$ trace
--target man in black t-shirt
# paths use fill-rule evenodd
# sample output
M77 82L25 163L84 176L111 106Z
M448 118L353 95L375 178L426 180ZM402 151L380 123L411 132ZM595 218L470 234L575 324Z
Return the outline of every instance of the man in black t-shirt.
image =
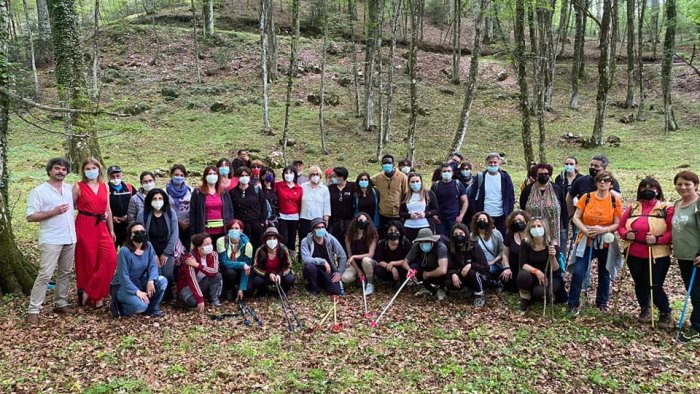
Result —
M596 190L596 185L594 179L595 175L600 171L607 170L609 162L605 155L597 155L592 158L589 167L589 175L582 176L578 178L573 182L569 191L566 196L567 211L570 219L574 215L575 211L574 202L574 198L579 199L585 194ZM616 179L613 185L613 194L616 198L620 199L620 186Z
M403 262L402 267L407 270L416 269L416 278L423 281L425 288L423 291L419 291L416 295L420 295L426 293L435 294L438 300L442 301L447 296L444 289L448 265L448 251L446 245L440 241L440 235L433 235L431 228L424 228L419 230L418 234L406 258Z
M128 223L127 213L130 200L132 196L136 192L132 185L123 181L123 176L122 169L117 164L109 167L107 171L109 179L109 202L112 213L112 217L115 235L116 234L115 247L122 245L126 239L126 231Z

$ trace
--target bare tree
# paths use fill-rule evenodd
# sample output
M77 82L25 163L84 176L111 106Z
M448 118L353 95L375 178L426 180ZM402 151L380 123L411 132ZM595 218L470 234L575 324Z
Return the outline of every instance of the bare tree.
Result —
M267 50L268 60L268 76L270 81L276 81L278 78L277 57L277 38L274 21L274 1L271 0L266 8L267 12L266 25L266 33L268 37L268 46Z
M268 46L268 38L266 28L266 19L268 14L267 9L270 5L268 0L261 0L260 5L260 17L259 28L260 36L261 58L262 96L262 116L263 124L262 133L268 135L273 135L270 124L269 113L269 89L268 62L267 50Z
M462 0L454 0L454 5L455 11L453 14L453 21L452 19L453 29L452 46L453 51L452 56L452 75L451 82L456 85L459 85L460 81L460 72L461 50L461 28ZM485 42L485 44L489 44Z
M515 7L515 26L514 30L515 42L514 60L516 64L516 72L519 88L519 106L522 118L522 127L521 132L523 143L525 161L528 163L534 161L534 155L532 143L532 137L528 87L527 80L527 72L526 67L527 61L525 53L525 7L524 0L516 0Z
M558 41L558 50L559 48L558 56L561 57L564 51L568 37L568 32L570 16L571 3L567 0L562 0L561 7L560 16L557 35Z
M575 29L574 56L572 62L571 87L571 96L569 106L572 109L578 109L578 98L579 100L578 88L579 82L582 78L584 74L584 68L585 64L584 53L586 18L587 9L586 0L572 0L575 16Z
M634 23L636 14L635 11L635 0L626 0L626 9L627 13L626 17L627 41L627 90L625 104L626 109L636 107L635 92L635 35Z
M36 65L36 58L33 33L31 26L28 8L27 4L27 0L22 0L23 4L24 13L26 21L26 25L28 38L30 46L30 52L31 60L32 74L34 82L34 98L39 101L41 97L41 92L40 87Z
M357 47L356 40L357 42L356 30L357 18L356 5L354 0L348 0L348 5L350 21L351 35L351 56L353 79L354 97L355 117L359 118L361 116L360 107L360 89L357 53Z
M392 0L391 31L391 45L389 51L389 62L387 76L386 91L387 91L385 124L383 128L383 145L390 141L392 136L393 106L393 101L395 89L394 79L395 59L398 22L401 12L402 4L402 0Z
M364 129L369 132L376 127L375 123L374 98L374 78L376 49L380 35L379 20L380 0L368 0L367 7L366 23L367 29L366 34L364 82L365 84L365 94Z
M287 84L285 110L285 114L282 149L286 166L288 164L287 145L288 145L290 124L289 122L290 116L291 102L293 86L293 81L297 66L298 51L300 38L300 0L292 0L292 18L293 36L291 40L291 45L289 65L287 80Z
M91 92L93 101L97 102L99 95L99 80L98 76L99 72L99 33L100 11L100 4L99 0L95 0L94 15L93 49L92 79L92 88Z
M675 119L674 110L672 105L671 88L673 57L675 53L675 38L677 21L676 6L676 0L665 0L666 22L666 30L664 38L664 43L661 72L662 76L662 86L664 110L664 130L667 135L669 132L679 129Z
M214 0L205 0L202 5L203 5L202 12L204 24L203 33L206 37L208 35L213 37L215 30L214 3Z
M659 25L660 13L661 9L659 0L651 0L651 16L649 24L650 30L651 40L653 48L652 55L655 60L657 56L657 45L660 41L659 36Z
M202 83L201 75L201 71L199 55L199 50L197 28L196 15L196 11L195 4L194 0L189 0L191 1L191 5L193 21L193 40L195 56L195 62L197 83Z
M608 93L611 85L613 72L615 30L613 26L614 13L617 6L617 0L604 0L603 5L603 13L600 26L600 57L598 65L599 80L598 85L598 90L596 98L596 113L594 127L590 143L593 146L602 146L603 142L603 135L605 124L605 117L608 98Z
M410 14L411 24L411 38L409 52L408 67L410 86L410 113L407 137L407 159L414 163L415 159L415 135L417 119L418 105L417 96L418 92L417 85L417 60L419 41L419 36L422 24L421 21L421 14L422 5L421 0L405 0Z
M642 121L644 118L644 95L643 72L643 34L644 20L646 9L646 0L640 0L639 22L637 32L637 77L639 88L639 99L637 119Z
M328 27L329 23L327 2L328 0L323 0L323 13L324 17L323 22L323 43L322 52L321 75L319 101L320 99L319 118L319 124L321 136L321 149L324 156L329 154L327 147L327 135L325 127L325 81L325 75L327 59L328 35Z

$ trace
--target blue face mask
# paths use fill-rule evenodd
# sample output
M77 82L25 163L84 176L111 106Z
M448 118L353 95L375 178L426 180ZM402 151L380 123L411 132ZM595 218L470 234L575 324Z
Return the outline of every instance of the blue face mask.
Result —
M452 179L453 173L451 172L442 172L441 174L442 180L447 181L453 180Z
M425 253L429 253L432 248L432 243L428 242L421 242L420 245L420 249Z
M228 176L230 171L230 168L228 167L219 167L219 169L218 170L220 175L224 176Z
M362 188L367 188L369 185L369 181L367 180L360 180L358 183L358 185Z
M326 233L326 229L324 228L316 228L318 229L314 229L314 233L316 237L321 238L325 237Z
M564 166L566 172L569 173L573 173L575 169L574 166L575 165L568 165L568 164Z
M411 183L410 186L411 190L415 192L417 192L421 190L421 182L417 182L415 183Z
M173 176L172 179L173 184L178 186L183 184L185 182L185 178L181 176Z
M339 184L339 179L337 178L331 178L331 184L335 185Z
M385 173L390 173L392 172L394 168L393 164L389 163L385 163L387 164L382 164L382 168Z
M471 171L469 170L462 170L461 173L464 178L469 178L471 175Z
M230 239L234 240L238 240L240 239L241 231L237 229L231 229L228 234Z
M490 172L498 172L499 170L499 166L487 166L487 171Z
M94 169L92 170L88 170L84 171L85 176L90 180L94 180L98 178L99 174L99 169Z

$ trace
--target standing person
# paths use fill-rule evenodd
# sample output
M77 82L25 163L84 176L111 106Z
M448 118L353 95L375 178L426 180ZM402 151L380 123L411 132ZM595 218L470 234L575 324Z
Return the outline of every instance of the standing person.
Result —
M301 185L309 181L308 177L304 175L304 162L301 160L295 160L292 164L295 170L295 173L297 176L296 180L297 184Z
M465 224L459 222L453 226L449 247L448 262L447 288L458 290L463 297L467 298L473 294L478 296L474 303L475 307L483 307L486 301L485 294L485 289L488 282L489 272L489 267L484 254L479 246L473 240L469 239L469 230Z
M555 178L555 183L559 188L562 195L560 199L561 205L561 214L560 243L560 251L565 255L567 255L568 249L568 238L569 234L570 216L574 214L568 212L569 207L566 201L566 197L569 192L574 181L583 175L579 173L577 166L577 159L573 156L567 156L564 162L564 170Z
M279 226L279 198L276 189L276 178L274 170L269 167L263 167L261 171L261 191L266 202L267 218L267 225L277 227Z
M506 266L503 260L504 242L503 236L500 231L496 228L494 220L491 216L484 212L478 212L474 215L471 227L471 239L477 243L482 250L486 258L491 276L489 279L497 283L501 279L509 280L512 276L510 265Z
M301 185L302 189L302 195L300 216L299 231L298 235L300 244L305 237L311 232L312 228L311 221L316 218L321 218L326 224L331 216L330 195L328 187L321 182L321 171L318 166L312 165L309 169L309 181Z
M217 241L216 248L219 258L223 283L223 291L226 300L234 300L233 293L237 288L236 300L242 300L246 292L249 292L249 282L253 258L253 248L248 236L244 232L244 223L237 219L233 219L226 225L227 235L221 238Z
M149 241L147 231L141 223L137 222L129 225L127 229L128 237L118 255L117 271L111 284L119 285L116 295L120 310L124 316L131 316L137 314L160 318L166 315L159 308L168 284L168 279L158 274L158 258L153 247Z
M690 317L691 328L680 334L679 341L686 343L690 342L695 343L700 342L700 275L696 274L692 288L689 288L692 274L700 264L700 202L697 191L699 182L698 175L690 171L680 171L674 178L675 189L682 199L674 205L672 224L673 253L678 260L679 268L685 289L689 291L692 310Z
M94 158L89 158L83 161L81 168L82 180L75 185L72 190L74 204L79 211L75 221L77 239L75 255L76 279L80 305L91 303L97 308L102 308L104 298L109 292L109 286L116 268L117 258L113 243L116 239L114 232L111 211L108 201L108 190L103 180L103 169L100 163Z
M267 219L267 207L264 195L260 189L252 185L251 170L246 167L239 167L236 171L235 175L238 179L238 186L230 191L230 197L234 213L234 218L241 220L243 222L255 251L259 247Z
M265 230L263 237L263 245L257 251L254 258L253 273L251 279L253 290L258 297L267 295L271 285L280 285L286 294L294 284L294 276L291 265L291 259L287 250L281 241L282 239L280 235L275 227L270 227Z
M232 167L231 173L233 173L240 167L246 167L251 168L251 162L248 149L241 149L237 151L237 156L231 163L231 169Z
M251 180L250 185L259 188L262 181L261 177L261 173L264 163L260 160L256 159L251 162L251 166L249 167L250 171Z
M592 257L598 259L598 284L596 294L596 307L605 313L608 309L608 302L610 287L610 274L606 267L609 244L603 241L603 234L615 232L618 228L622 212L620 199L611 193L611 187L614 181L612 174L606 171L599 171L595 177L597 190L584 195L578 201L574 215L573 222L580 232L577 241L575 262L572 268L569 297L569 317L577 317L580 312L580 294L583 282L589 271Z
M514 209L515 201L514 187L510 175L505 171L501 169L502 158L498 153L490 153L486 159L487 169L477 175L475 180L476 184L472 186L470 190L475 212L483 211L493 218L496 227L501 233L505 233L506 227L506 219Z
M379 193L372 183L369 174L366 172L361 172L356 179L356 190L354 196L355 215L359 214L359 212L366 212L370 217L375 225L379 223Z
M446 163L441 166L440 171L441 175L440 180L433 185L431 189L436 196L437 202L439 208L436 222L437 226L437 233L449 237L453 228L456 223L461 223L468 209L468 201L466 192L459 180L453 179L455 171L450 163Z
M298 175L294 166L288 166L283 169L283 180L278 182L275 187L279 202L279 227L280 235L284 238L284 243L288 250L292 251L296 250L295 238L298 230L302 203L303 189L297 182Z
M220 187L220 181L218 173L218 169L214 166L207 166L202 173L201 185L193 191L190 207L190 230L192 234L200 234L205 232L211 236L214 243L224 235L224 224L229 222L235 216L230 194L224 189Z
M374 275L384 282L392 282L396 287L406 279L407 271L402 265L403 261L406 257L411 248L412 244L404 235L403 226L400 221L390 221L387 225L387 230L385 238L380 240L375 251L374 259L377 263L375 266Z
M322 218L316 218L311 221L311 232L302 240L300 248L301 260L303 264L303 276L307 283L307 289L313 296L319 293L319 286L328 293L332 295L342 295L342 289L341 278L346 268L347 257L340 242L327 232L326 223Z
M596 191L597 189L595 178L598 173L607 169L609 162L605 155L596 155L591 160L588 170L588 175L577 177L571 185L566 197L567 212L572 218L575 212L575 203L582 198L581 197L587 193ZM620 194L620 187L617 180L613 180L611 191L619 200Z
M561 216L563 202L561 198L562 193L558 186L551 182L551 176L553 169L550 164L539 163L534 166L535 173L535 181L524 188L520 196L520 208L526 211L536 217L542 217L546 220L551 233L557 236L552 240L555 244L559 243Z
M343 167L335 167L330 177L331 183L329 187L331 206L331 213L329 223L329 230L337 240L344 240L348 228L354 216L355 208L355 200L353 197L356 191L356 184L347 180L349 174L347 169ZM345 253L350 253L348 249Z
M366 279L365 295L371 295L374 291L373 279L374 277L374 269L376 262L373 258L375 254L378 238L378 234L368 214L361 211L351 222L346 234L345 243L345 249L350 256L347 261L348 266L342 276L343 283L350 284L354 282L360 275L364 275Z
M115 248L121 246L126 239L126 229L128 225L128 210L130 199L134 195L135 191L132 185L123 181L123 176L121 167L117 165L109 166L107 171L109 179L109 202L113 217L113 227L116 235Z
M445 289L448 265L448 251L446 245L440 241L440 235L434 235L430 228L424 228L419 231L407 256L402 263L402 267L407 271L414 268L417 272L415 277L423 281L424 288L416 293L416 295L433 294L440 301L444 300L446 296Z
M225 158L221 158L216 164L220 178L220 187L226 190L230 190L236 187L238 183L238 179L233 176L235 170L232 170L232 166L229 160Z
M166 191L169 197L170 205L177 214L179 233L179 238L186 251L190 251L190 206L192 195L192 188L186 184L186 178L187 172L185 166L180 164L174 164L170 171L171 177L171 181L166 184Z
M385 224L391 220L398 220L401 203L408 192L408 177L402 172L396 170L394 163L394 156L386 154L382 157L381 161L382 167L382 171L371 178L372 182L379 192L379 222L377 226L380 234L384 234Z
M211 236L206 233L200 233L192 236L192 252L185 256L184 263L180 265L178 277L178 296L186 306L192 308L196 307L197 311L202 315L205 311L205 295L209 300L215 308L221 306L219 298L222 290L222 276L219 270L219 266L218 255L214 252L214 248Z
M400 216L404 220L403 224L405 235L411 242L416 238L420 229L429 227L432 231L435 227L434 218L438 213L437 198L431 190L424 189L422 178L420 174L416 173L410 173L408 178L411 191L405 198L400 207Z
M555 294L562 285L561 276L553 273L561 268L555 257L559 254L558 246L552 242L556 237L551 237L555 234L549 232L548 222L539 218L530 219L525 230L526 236L521 246L520 263L521 269L517 277L517 284L520 295L520 312L526 312L533 301L545 299L552 303L548 293ZM552 282L549 282L551 276Z
M401 172L407 175L411 172L413 172L413 169L411 161L407 159L403 159L399 161L398 166Z
M504 266L511 268L508 270L504 270L500 277L506 291L511 292L517 292L516 280L521 269L520 264L520 253L523 242L527 236L525 229L531 217L527 211L517 210L511 213L507 220L507 232L504 241L504 247L502 257Z
M466 224L469 228L473 215L476 211L474 210L475 204L471 190L475 183L472 168L472 164L464 160L460 165L460 169L461 181L462 185L466 192L468 205L467 210L462 220L462 223Z
M151 171L144 171L139 175L141 186L137 192L130 199L127 212L128 220L128 224L135 222L139 211L143 209L143 205L145 200L145 197L148 192L156 187L155 176Z
M666 329L672 328L674 324L668 297L663 287L670 265L673 207L665 201L661 186L657 180L651 177L646 177L639 183L635 203L629 205L622 215L618 231L622 239L628 241L627 264L635 284L635 294L641 310L638 318L639 322L651 322L653 306L650 302L650 289L653 289L653 300L660 313L658 327ZM651 283L649 276L649 264L653 259Z
M149 244L151 245L157 260L157 269L160 275L163 275L167 280L167 288L162 289L165 293L162 299L166 302L170 302L172 298L172 287L175 282L174 270L175 268L175 257L176 245L179 239L179 231L176 212L171 207L168 196L162 189L156 188L147 193L143 209L139 212L136 222L142 224L148 236Z
M72 186L63 182L70 169L70 163L62 158L53 158L46 164L46 171L49 179L31 191L27 203L26 218L27 222L39 222L39 246L41 253L39 268L31 293L27 317L27 324L35 325L39 323L39 315L46 295L47 287L57 267L58 271L54 296L54 313L70 314L74 311L69 305L68 297L76 242L76 232L73 217L74 207L72 195Z

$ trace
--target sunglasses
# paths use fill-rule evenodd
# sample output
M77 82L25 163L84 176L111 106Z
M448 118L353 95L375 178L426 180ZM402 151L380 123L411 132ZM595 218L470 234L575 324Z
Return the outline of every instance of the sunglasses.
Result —
M598 181L600 183L611 183L612 181L612 179L610 178L605 178Z

